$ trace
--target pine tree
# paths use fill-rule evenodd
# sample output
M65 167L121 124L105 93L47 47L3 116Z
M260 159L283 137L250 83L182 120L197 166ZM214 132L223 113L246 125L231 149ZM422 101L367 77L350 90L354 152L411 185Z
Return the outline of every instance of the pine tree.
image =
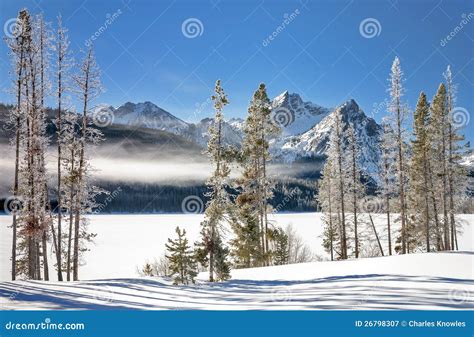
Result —
M336 243L339 239L338 233L336 225L337 219L334 215L334 199L336 201L334 183L335 184L332 158L327 158L322 171L322 176L319 181L318 200L323 213L322 220L325 225L323 235L323 246L330 255L333 262L334 258L334 253L336 249Z
M39 15L36 20L37 21L39 58L40 86L39 95L41 119L45 122L47 119L45 105L44 101L49 92L50 85L48 75L49 72L51 43L51 32L42 15ZM53 226L52 211L49 199L48 185L46 179L46 165L45 156L49 142L48 140L44 145L45 147L40 158L40 168L43 172L43 180L40 184L41 189L40 196L42 199L41 203L45 205L46 211L41 213L42 218L40 220L43 225L43 229L41 241L41 253L39 253L42 257L44 280L49 280L49 267L47 249L47 243L49 239L49 231ZM46 122L44 124L43 137L46 137Z
M263 259L260 248L260 234L257 214L252 209L251 203L243 203L239 195L238 202L240 219L234 219L232 222L232 228L234 237L230 242L231 248L232 246L231 255L235 268L248 268L260 266Z
M91 101L97 97L102 91L100 83L100 72L97 66L93 53L92 46L87 51L80 67L79 73L73 77L80 100L82 104L82 115L80 127L80 134L78 138L79 145L78 156L77 177L75 191L74 219L73 264L73 280L78 280L79 260L80 251L82 250L80 241L81 237L87 240L91 238L90 235L81 230L81 224L84 229L88 221L81 216L93 207L95 195L104 192L89 184L88 177L91 168L88 159L87 146L95 145L102 140L102 133L97 129L92 126L88 117Z
M195 282L194 279L197 275L197 269L193 252L188 244L185 230L181 231L177 226L176 231L178 238L174 240L168 238L168 243L165 245L168 253L166 256L168 258L170 266L170 273L174 280L174 284L182 284L187 285Z
M147 276L154 276L153 268L152 267L150 263L146 263L143 267L141 273L142 275Z
M345 126L340 112L335 115L335 124L330 136L328 151L328 157L331 162L334 163L334 179L337 192L336 193L336 200L338 213L339 235L340 241L341 259L348 259L347 231L346 226L346 200L347 172L344 168L345 148L343 132Z
M273 185L268 176L267 167L267 163L270 159L269 146L269 138L279 132L279 127L272 123L271 115L270 102L264 84L260 84L259 88L255 92L248 108L248 114L244 126L244 139L240 156L240 161L242 168L242 176L236 181L238 189L240 193L236 201L237 205L243 212L238 218L242 226L253 228L255 223L247 223L248 220L253 222L256 218L259 226L260 242L260 249L261 265L268 265L270 261L269 239L268 238L269 227L268 214L272 211L269 201L273 196Z
M456 87L453 83L451 69L449 65L444 75L446 81L447 95L447 108L450 117L448 121L448 165L447 169L448 177L448 198L449 216L451 235L451 248L458 250L457 233L457 228L455 215L458 211L463 199L466 197L466 187L468 176L467 170L459 164L462 157L462 146L458 144L465 139L459 132L463 125L455 126L453 119L454 119L456 94Z
M411 215L415 223L420 223L424 225L426 251L431 252L430 240L431 234L430 227L431 217L429 195L430 191L429 186L429 175L430 173L429 166L431 150L431 143L429 135L429 130L430 108L425 94L421 91L414 115L414 125L413 129L414 139L412 142L412 156L410 164L409 194Z
M79 173L77 168L79 167L78 154L80 151L80 141L78 131L80 127L79 120L80 116L73 112L62 112L61 135L57 138L61 143L62 154L61 159L62 172L61 177L62 181L61 186L63 196L61 205L65 212L68 216L67 221L68 223L67 246L64 258L66 265L62 268L66 270L66 277L67 281L71 281L72 261L72 247L75 209L76 201L76 189L78 182Z
M229 258L229 248L224 245L220 236L218 236L216 241L214 258L215 268L214 267L215 275L215 281L223 281L227 280L231 278Z
M15 130L14 142L15 150L15 168L13 190L14 203L18 203L19 191L20 150L22 126L25 122L25 107L23 94L23 90L26 79L25 73L26 61L26 46L30 44L31 36L31 20L30 15L27 10L20 10L16 23L16 32L10 39L6 39L7 44L10 49L10 53L13 60L15 79L15 92L17 104L15 109L11 110L10 122ZM13 211L12 236L11 272L11 279L15 281L17 274L17 231L18 227L17 220L17 210Z
M217 273L216 267L216 263L219 263L222 273L225 274L224 270L229 268L226 258L228 254L223 253L227 251L221 239L223 222L231 211L231 202L228 194L226 190L230 172L230 168L226 156L227 149L224 147L223 136L223 109L228 104L228 100L219 80L216 80L215 93L211 98L214 102L215 117L212 124L209 128L209 139L206 153L214 167L213 175L206 182L209 192L205 195L209 198L205 212L205 218L201 225L201 242L196 244L198 252L199 262L203 265L209 265L209 281L214 283L214 274ZM216 253L219 253L219 261L216 260Z
M288 236L282 228L278 228L272 231L272 241L274 242L275 246L273 254L273 261L274 265L285 265L289 263L289 240Z
M447 174L448 168L448 132L449 112L447 106L447 97L445 85L441 83L431 105L432 112L431 127L433 138L433 142L434 154L433 158L436 162L436 165L433 165L433 172L435 177L437 177L435 185L437 189L437 194L441 196L441 203L443 218L442 224L443 226L443 238L442 242L444 250L450 250L450 240L448 214L448 178Z
M381 159L379 167L379 173L380 181L378 193L380 197L384 200L384 208L386 213L387 225L387 233L388 249L389 255L392 255L391 221L391 212L392 204L391 200L396 194L396 188L395 184L396 178L396 152L393 146L395 139L393 130L385 119L382 124L383 132L381 142Z
M348 190L351 200L353 217L355 245L355 258L359 258L359 252L360 246L358 228L358 209L360 200L364 194L364 187L361 181L362 174L361 173L361 169L359 164L360 148L353 126L349 125L347 130L348 148L347 150L348 154L348 164L350 172L350 178L348 184Z
M20 139L22 154L19 167L19 193L24 205L20 217L21 227L20 234L24 241L19 245L23 252L22 273L31 279L41 279L41 244L44 239L44 234L50 224L50 218L47 211L46 184L46 178L45 155L49 140L46 134L46 115L43 108L44 90L44 66L42 56L42 44L41 17L30 20L29 27L24 29L29 31L29 37L25 44L25 80L23 85L25 104L24 122L21 126Z
M396 57L391 68L389 93L391 98L389 107L389 111L391 115L391 126L394 131L395 137L395 142L393 145L396 152L397 175L397 179L396 183L398 190L399 205L401 225L401 235L400 239L401 243L401 250L402 254L407 254L406 235L406 222L407 218L406 205L406 163L407 153L405 143L406 145L406 133L405 122L407 114L406 106L402 102L402 98L404 91L402 83L403 81L403 73L401 69L399 57Z
M62 176L63 157L62 149L64 142L61 138L63 134L62 127L64 122L63 119L64 96L68 89L67 80L68 71L72 65L72 61L69 49L70 43L67 34L67 30L62 23L62 18L60 14L58 17L58 28L56 34L56 46L55 46L57 55L56 64L57 101L57 113L55 122L57 141L57 236L56 245L57 267L58 280L63 281L62 268L62 258L63 253L62 242L63 235L62 228L62 223L63 209L62 196L64 192L61 184L63 179Z

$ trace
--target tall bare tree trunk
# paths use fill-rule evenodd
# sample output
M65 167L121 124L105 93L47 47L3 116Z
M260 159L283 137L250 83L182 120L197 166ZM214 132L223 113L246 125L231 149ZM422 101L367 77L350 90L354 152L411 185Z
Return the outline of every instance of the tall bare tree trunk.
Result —
M214 282L214 266L215 262L214 259L215 239L215 227L214 229L215 224L210 224L211 234L210 232L211 238L210 237L211 245L209 255L209 282Z
M265 262L267 266L270 264L268 250L269 252L268 229L268 217L267 213L268 211L267 190L267 186L266 163L266 150L262 147L262 175L263 187L262 185L263 216L265 235L265 253L266 255ZM264 127L262 124L262 144L264 144L265 142L265 134Z
M404 163L403 152L402 125L401 116L402 112L400 110L400 102L397 102L397 136L398 158L398 167L399 189L399 197L401 218L401 222L402 254L407 254L406 239L406 217L405 206L406 208L405 199L405 183L404 168L403 161Z
M435 187L433 182L431 166L428 166L428 172L430 188L429 191L431 199L431 202L433 206L433 213L435 221L435 225L437 241L436 247L438 251L442 250L442 243L440 229L439 218L438 213L439 211L434 189Z
M385 202L387 221L388 246L388 254L392 256L392 244L391 233L390 202L390 195L387 191L385 198ZM389 183L389 176L388 178L389 166L388 159L384 157L384 163L383 163L385 171L384 182L385 185L388 189Z
M344 186L344 178L342 166L342 151L341 144L342 140L340 120L336 117L336 126L338 134L339 139L338 139L336 148L338 164L339 184L340 207L341 211L341 249L342 259L347 259L348 256L347 251L346 227L345 220L345 202L344 197L345 199Z
M44 77L45 73L45 60L44 55L45 43L44 38L45 40L44 22L41 16L40 27L40 111L42 119L46 119L44 107L45 89L45 81ZM44 280L49 281L49 267L47 253L47 232L49 228L42 222L42 232L43 230L42 241L43 264L44 274ZM48 192L48 187L45 179L44 185L44 189L42 199L42 203L45 207L48 212L51 213L51 209L49 201ZM41 168L45 171L45 159L44 152L43 150L40 156L41 164ZM46 222L46 218L42 220ZM42 173L45 175L45 172Z
M42 247L43 265L43 269L44 279L45 281L49 281L49 271L47 246L47 236L46 231L47 230L43 231L42 243Z
M36 243L36 254L35 252L36 260L36 278L37 280L41 280L41 263L40 256L41 258L40 248L40 244L39 240L36 240L35 245Z
M454 150L453 149L453 145L454 141L453 138L453 134L452 123L449 123L449 131L448 129L449 134L448 161L449 164L448 173L449 203L449 216L451 231L451 248L457 250L456 237L456 227L455 218L454 211L455 213L454 200L454 189L453 172L454 168L453 155Z
M21 47L18 73L17 82L17 109L15 137L15 162L14 185L13 192L14 198L14 202L18 203L17 196L18 198L19 182L19 160L20 140L21 118L21 107L22 91L21 91L23 83L24 54L23 47ZM16 258L17 236L17 214L18 209L14 209L13 212L12 235L12 243L11 272L11 276L12 280L16 280Z
M447 160L446 155L447 157L446 140L446 132L445 130L446 122L445 118L443 118L441 134L442 140L442 167L443 171L442 176L442 195L443 217L444 239L444 244L445 250L450 250L450 240L448 218L448 206L447 197L448 193L447 186L447 174L448 176L447 167Z
M328 200L329 216L329 220L330 240L330 249L331 261L334 261L334 251L333 253L334 248L333 237L334 237L333 232L332 213L332 203L331 192L332 194L331 187L331 181L328 185Z
M430 231L429 204L429 198L428 194L429 190L428 183L428 174L429 176L428 167L428 160L426 152L425 152L423 156L424 161L423 166L423 181L425 205L425 210L424 208L425 216L425 222L426 240L427 252L430 252Z
M74 185L75 184L71 183L70 192L70 199L69 222L68 244L67 253L67 271L66 269L67 277L67 281L70 281L71 272L72 240L73 227L74 201ZM74 165L75 161L74 160L75 156L74 149L71 149L71 156L72 160L71 167L71 172L74 172Z
M375 226L374 223L373 219L370 213L369 212L369 217L372 227L373 231L374 231L376 239L378 243L379 249L381 253L382 256L384 256L384 252Z
M352 141L351 148L352 164L352 168L353 198L353 208L355 239L355 258L359 258L359 249L358 230L357 207L357 180L356 159L356 155L355 138L352 138L351 143Z
M62 67L63 57L62 52L63 50L62 45L62 41L61 37L58 37L58 101L57 124L56 122L57 130L57 153L58 157L57 162L57 199L58 233L58 240L57 245L59 252L57 255L57 269L58 281L63 281L62 266L62 209L61 186L61 178L62 180L61 171L62 156L61 149L62 145L61 141L62 113Z
M83 109L81 133L79 164L78 173L79 171L78 180L78 186L76 196L74 236L73 270L73 280L78 281L79 257L79 246L80 224L81 203L82 193L84 192L82 188L83 182L84 168L85 142L87 123L87 113L89 94L89 83L91 50L89 50L85 73L85 79L83 91Z

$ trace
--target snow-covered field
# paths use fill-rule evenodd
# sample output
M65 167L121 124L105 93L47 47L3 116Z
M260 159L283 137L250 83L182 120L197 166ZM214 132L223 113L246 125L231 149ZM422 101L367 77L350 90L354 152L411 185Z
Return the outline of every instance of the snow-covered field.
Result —
M159 278L137 278L136 267L162 254L167 237L174 236L174 230L177 225L187 230L191 243L197 238L202 215L101 215L91 216L90 230L98 234L94 244L84 258L86 263L80 270L81 281L68 283L30 281L9 282L10 230L7 226L12 222L10 217L0 215L0 254L1 260L0 305L5 309L228 309L236 310L257 309L427 309L472 308L474 286L473 215L460 216L464 223L463 232L459 239L460 252L416 254L333 262L320 262L233 271L231 281L212 285L205 283L205 274L200 274L198 285L186 287L172 286L170 280ZM321 247L322 228L319 214L315 213L273 214L272 219L280 226L291 224L315 254L321 257L327 257ZM383 216L379 215L376 219L377 230L386 250ZM362 229L368 235L371 228Z
M30 281L31 282L0 282L0 304L3 309L141 309L156 309L257 310L303 310L326 309L354 310L377 309L429 309L436 310L473 308L474 300L472 296L474 291L473 270L474 255L470 252L418 254L363 259L340 262L319 262L234 271L232 281L212 285L202 282L192 286L173 286L170 281L160 278L140 278L110 279L67 283Z

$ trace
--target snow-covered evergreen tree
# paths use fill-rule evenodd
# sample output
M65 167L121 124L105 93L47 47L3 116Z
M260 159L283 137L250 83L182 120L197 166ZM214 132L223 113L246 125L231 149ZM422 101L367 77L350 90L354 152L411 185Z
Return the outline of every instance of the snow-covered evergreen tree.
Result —
M50 93L50 83L49 78L51 41L52 39L49 24L45 22L42 13L36 17L36 24L38 32L39 66L40 70L39 81L40 86L39 95L41 118L44 122L44 129L43 133L46 138L47 115L46 114L45 99ZM40 254L42 258L43 274L44 280L49 280L49 267L47 249L50 234L50 230L53 226L52 211L49 199L49 195L46 172L46 158L45 158L49 142L48 138L40 158L40 166L44 173L40 192L42 200L43 199L41 203L45 205L46 211L42 213L43 218L40 220L43 224L43 231L41 241L41 250Z
M272 211L268 201L273 197L272 187L272 183L268 176L267 167L267 163L270 159L269 146L269 139L279 131L279 127L272 123L271 115L270 102L264 84L260 84L259 88L255 92L248 108L248 115L245 122L244 129L244 139L240 156L240 160L242 168L242 175L237 181L237 187L240 193L236 201L241 213L236 219L241 223L233 225L235 226L239 225L248 228L242 231L237 229L237 232L243 232L249 234L255 234L255 220L259 226L258 231L260 238L260 253L251 259L262 265L268 265L270 262L270 254L268 233L269 229L268 213ZM245 249L248 251L254 251L254 249ZM253 240L247 241L247 243L254 242Z
M334 163L332 162L333 158L327 158L322 171L322 176L319 182L318 197L318 201L321 207L322 213L322 220L324 224L323 239L323 246L330 255L333 262L334 256L335 251L339 258L340 256L340 249L337 248L337 243L339 240L339 236L337 218L334 213L336 205L333 202L338 198L335 194L336 190L334 176Z
M181 231L178 226L175 231L178 237L174 240L168 238L168 243L165 245L168 253L166 256L168 258L170 267L170 275L174 280L174 284L182 284L187 285L195 282L194 280L197 275L197 267L194 258L194 254L189 245L186 236L186 230Z
M337 213L337 219L339 232L341 259L348 259L348 253L347 232L346 223L347 219L346 208L346 190L348 179L348 171L345 166L345 153L344 134L345 124L340 113L335 115L335 124L330 136L329 145L327 154L329 159L333 165L334 172L333 175L336 189L335 198L335 202Z
M443 250L450 250L450 233L448 215L448 149L449 113L447 105L447 95L445 86L442 82L438 88L437 92L432 102L431 108L432 112L431 126L431 130L433 138L433 152L432 157L436 165L433 165L433 172L435 179L436 194L441 197L440 203L442 214L442 240Z
M348 195L350 199L349 203L351 206L354 229L354 250L355 258L359 257L360 246L359 237L359 221L358 217L360 200L361 200L365 193L365 188L361 181L362 175L362 170L359 165L360 145L357 139L353 126L349 125L347 129L347 137L348 141L347 152L348 156L346 158L348 168L349 166L350 177L348 183Z
M31 33L25 45L25 80L23 84L25 103L24 121L21 126L20 138L21 148L19 171L19 194L24 206L20 215L21 229L19 233L24 241L18 245L22 251L22 273L31 279L41 279L41 266L45 264L45 260L41 261L42 253L42 246L45 242L45 232L50 226L51 217L49 215L46 194L46 170L45 161L46 151L49 141L46 135L46 116L43 105L44 95L44 61L42 51L42 32L41 28L42 20L40 16L30 20L27 30Z
M272 231L272 240L274 243L274 250L272 255L273 257L273 265L284 265L289 263L290 254L289 247L289 240L288 236L282 228L277 228Z
M407 159L406 138L406 127L405 125L408 111L406 105L401 101L404 93L403 84L403 73L401 69L399 57L396 57L391 68L389 94L390 92L390 103L388 109L390 113L390 127L394 130L395 140L393 146L396 152L396 164L397 178L396 182L398 198L398 209L400 213L400 218L401 226L400 237L401 245L400 250L402 254L407 253L406 236L406 224L407 218L406 205L407 207L406 198L407 170L406 163Z
M223 141L223 109L228 104L228 100L219 80L216 80L215 93L212 97L214 104L215 116L212 124L209 128L209 139L206 153L214 167L214 171L211 177L206 182L209 191L206 195L209 199L205 211L205 218L201 225L201 242L197 243L198 254L201 264L209 266L209 281L214 282L214 275L217 271L216 263L220 264L219 265L221 277L219 279L230 275L224 271L229 268L227 259L228 251L221 239L224 222L228 222L228 216L231 212L232 204L227 190L230 168L226 154L227 150ZM216 254L219 254L219 261L217 261Z
M67 29L63 26L61 14L58 17L58 27L56 32L55 41L56 56L55 69L56 92L57 104L57 114L54 123L56 127L57 163L57 206L56 210L57 214L57 239L55 244L56 250L58 280L62 282L63 278L62 270L63 240L62 222L63 214L63 195L66 191L62 187L63 146L66 144L62 139L63 133L62 126L64 122L65 96L69 89L69 71L72 65L72 57L69 48L70 43L67 34Z
M430 191L429 176L430 172L429 167L431 159L430 157L431 151L431 142L429 132L430 108L425 94L421 91L414 115L414 124L413 131L414 139L412 142L412 156L410 161L408 198L409 202L408 210L410 214L409 221L417 229L416 232L424 233L426 251L430 252L431 248L431 242L430 240L432 235L431 224L432 213L430 209L430 203L429 199Z
M382 124L383 132L381 139L381 160L379 164L379 178L378 195L383 201L387 224L387 231L388 251L389 255L392 255L392 244L391 231L392 233L391 222L392 198L397 195L397 190L395 182L396 180L396 150L393 146L395 140L395 136L393 130L385 119Z
M217 236L216 240L214 252L215 252L214 257L214 262L215 266L214 270L215 274L215 281L223 281L227 280L231 278L231 267L229 261L230 250L222 241L222 236Z
M87 219L83 216L95 206L95 195L105 192L90 184L90 170L91 172L90 160L88 151L90 147L98 144L103 138L102 132L93 126L88 115L91 107L91 101L97 97L101 92L102 88L100 82L100 72L97 66L93 53L92 46L85 53L84 58L80 66L79 72L73 76L75 87L82 105L82 111L78 139L79 147L77 155L78 156L76 185L74 189L75 190L74 217L72 266L73 272L73 280L78 280L78 273L80 261L79 256L80 252L86 249L80 239L90 240L93 236L87 232Z
M11 38L6 38L7 45L10 49L10 53L12 60L14 79L14 86L13 90L16 97L16 107L10 111L9 123L10 123L15 135L12 141L15 148L15 166L13 188L13 201L14 205L10 206L13 210L12 215L13 220L12 229L11 279L15 281L17 274L17 260L18 240L17 242L18 228L17 217L21 202L19 198L19 190L20 152L21 142L24 138L21 134L23 129L22 126L26 120L26 99L24 96L24 87L26 84L26 60L27 46L30 45L32 37L31 17L27 10L24 9L19 12L16 22L16 31Z
M448 176L448 207L451 236L451 248L457 250L458 246L457 237L458 227L455 215L463 204L467 194L466 189L468 174L467 170L459 164L463 153L463 147L459 143L465 139L460 133L460 129L464 126L462 122L457 126L455 122L456 116L456 86L453 82L451 69L449 65L444 75L446 81L447 95L447 107L450 117L448 123L448 166L447 170Z

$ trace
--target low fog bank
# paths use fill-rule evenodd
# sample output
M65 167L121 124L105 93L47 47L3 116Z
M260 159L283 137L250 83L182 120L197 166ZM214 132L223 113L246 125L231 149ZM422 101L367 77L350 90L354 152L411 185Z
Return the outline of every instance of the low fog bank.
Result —
M207 158L200 153L189 153L184 150L180 154L160 151L159 147L156 151L145 150L137 148L131 151L118 146L103 146L91 150L91 162L94 169L93 178L99 182L138 184L163 185L172 186L203 185L206 180L210 176L213 169ZM314 163L303 163L283 164L268 164L269 175L281 180L287 177L301 177L308 178L313 181L319 177L319 165ZM14 148L10 146L0 145L0 198L9 197L14 176ZM56 163L57 157L55 152L53 148L48 152L47 161L47 168L50 175L50 183L52 187L56 184ZM231 178L236 178L240 173L240 168L233 164Z

